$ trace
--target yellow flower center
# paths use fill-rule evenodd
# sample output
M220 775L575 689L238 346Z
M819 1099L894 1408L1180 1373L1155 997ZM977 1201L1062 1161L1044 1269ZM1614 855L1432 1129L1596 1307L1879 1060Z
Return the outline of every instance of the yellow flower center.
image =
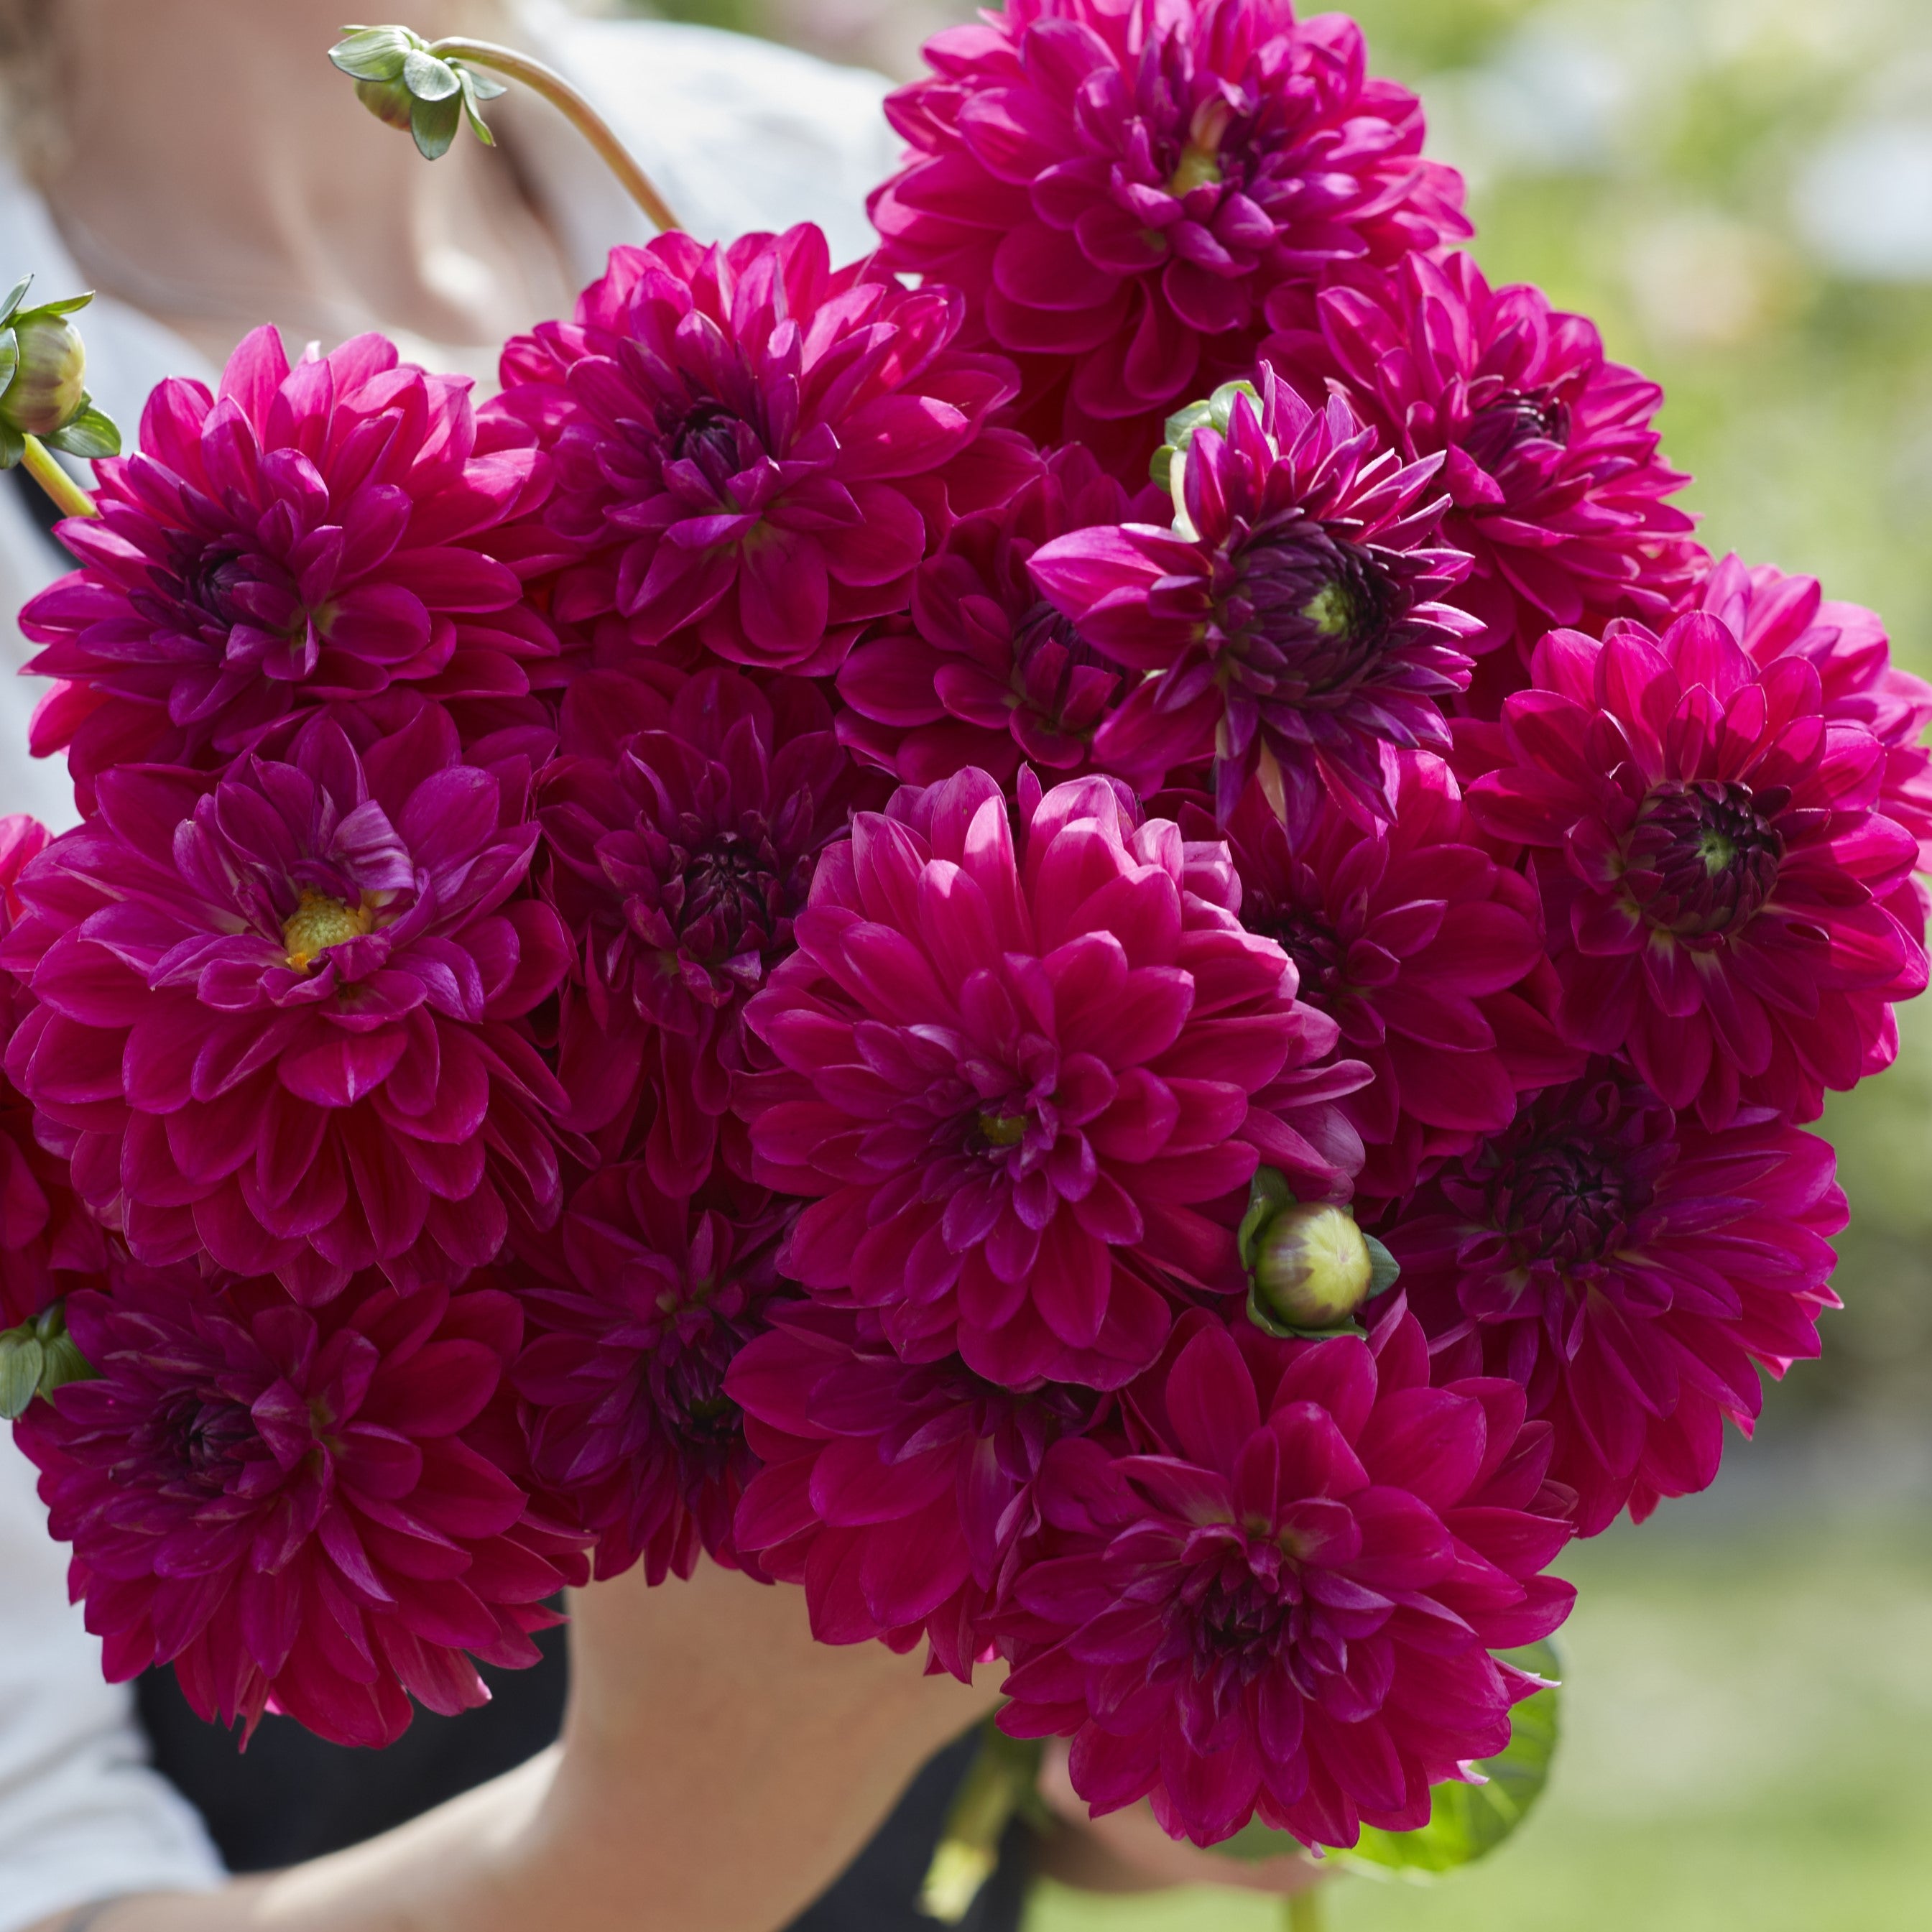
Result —
M301 890L297 910L284 923L283 933L289 966L305 970L316 956L328 948L369 934L374 928L375 912L365 902L353 910L340 899L305 888Z
M983 1138L992 1145L1006 1147L1018 1146L1024 1138L1027 1122L1025 1116L982 1112L979 1117L978 1126Z
M1195 188L1203 185L1219 184L1224 179L1217 154L1190 142L1184 150L1168 184L1168 192L1180 199Z

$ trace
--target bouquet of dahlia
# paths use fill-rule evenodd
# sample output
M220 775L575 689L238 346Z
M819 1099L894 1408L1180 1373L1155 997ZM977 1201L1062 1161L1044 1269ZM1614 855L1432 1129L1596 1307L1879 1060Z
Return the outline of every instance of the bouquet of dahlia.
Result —
M290 362L271 330L242 345L219 389L169 382L60 531L80 566L22 614L47 678L33 749L68 758L84 824L6 830L0 1386L115 1678L168 1664L204 1716L250 1727L268 1710L364 1745L484 1696L475 1663L525 1664L561 1587L641 1565L656 1582L711 1559L803 1590L815 1634L1004 1670L1008 1736L1070 1737L1072 1782L1097 1811L1148 1798L1169 1832L1210 1845L1256 1826L1318 1848L1421 1828L1502 1753L1574 1591L1548 1569L1567 1541L1708 1485L1770 1373L1813 1353L1845 1204L1810 1120L1896 1052L1892 1004L1923 989L1932 688L1892 668L1879 620L1801 580L1700 549L1652 426L1660 393L1532 286L1491 287L1469 255L1458 177L1424 156L1418 100L1368 73L1357 27L1274 0L1016 0L929 44L931 74L887 102L907 158L872 199L878 251L842 268L816 230L618 248L574 314L509 343L489 403L368 337ZM375 28L336 50L368 103L436 154L508 74L587 118L554 76L500 50ZM30 464L86 402L45 400L64 311L22 339L4 412Z

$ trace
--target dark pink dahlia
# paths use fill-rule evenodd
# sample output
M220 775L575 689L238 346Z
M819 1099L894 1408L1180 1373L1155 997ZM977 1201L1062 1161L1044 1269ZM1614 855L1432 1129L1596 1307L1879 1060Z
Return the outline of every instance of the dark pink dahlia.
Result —
M304 728L284 764L248 757L220 779L166 767L127 767L101 775L100 818L53 842L20 878L26 913L0 955L37 1000L8 1048L7 1072L52 1132L70 1143L76 1188L146 1262L167 1264L206 1250L217 1265L238 1274L278 1274L300 1300L326 1299L358 1270L379 1265L403 1287L455 1280L493 1258L506 1234L506 1192L538 1220L553 1219L561 1202L555 1117L567 1106L564 1093L514 1023L554 989L568 964L568 940L549 908L519 892L538 836L518 795L460 758L454 725L434 707L360 755L330 720Z
M248 337L228 363L218 400L196 382L172 379L156 389L142 417L140 452L98 466L100 518L68 520L61 534L82 566L28 603L21 628L44 647L28 668L63 682L44 700L34 726L36 755L66 748L84 809L100 772L130 761L219 766L281 720L331 700L361 700L400 683L446 700L514 697L528 691L531 664L556 652L556 639L524 600L520 572L497 555L492 535L538 502L550 487L549 460L527 447L480 449L468 382L400 363L394 345L370 334L290 368L275 331L264 327Z
M1696 590L1691 604L1724 621L1761 669L1784 657L1801 657L1818 672L1826 717L1863 724L1886 748L1880 800L1885 814L1912 832L1919 844L1918 870L1932 872L1932 751L1922 742L1932 720L1932 686L1892 663L1888 634L1876 614L1855 604L1824 599L1816 580L1787 575L1768 566L1749 569L1733 554L1714 564Z
M557 458L559 484L545 513L550 527L583 557L558 583L554 610L566 624L613 627L632 649L656 649L687 626L716 655L748 665L818 674L834 670L864 622L904 608L910 574L950 513L1000 500L1037 467L1030 447L1007 431L983 431L986 417L1013 394L1018 378L1000 358L958 352L959 298L941 287L916 291L856 270L832 274L824 235L809 226L706 248L680 232L613 252L608 273L580 298L574 322L547 323L506 349L500 410L530 424Z
M1819 1312L1838 1304L1828 1284L1836 1258L1828 1241L1848 1218L1828 1144L1756 1108L1715 1133L1677 1114L1627 1071L1601 1061L1576 1082L1527 1098L1513 1124L1444 1170L1388 1234L1411 1305L1429 1333L1442 1375L1504 1374L1526 1388L1531 1414L1548 1420L1556 1432L1552 1474L1578 1492L1580 1533L1598 1534L1627 1505L1640 1521L1664 1498L1702 1491L1718 1474L1726 1418L1749 1435L1762 1401L1758 1367L1780 1376L1793 1360L1816 1355Z
M805 1587L814 1636L831 1644L882 1639L903 1652L926 1637L939 1666L965 1679L991 1641L991 1616L1010 1588L1022 1541L1038 1526L1034 1486L1046 1448L1090 1425L1100 1400L1088 1389L1051 1382L1019 1394L978 1377L956 1356L911 1365L901 1361L870 1312L796 1304L774 1310L771 1330L749 1344L733 1364L727 1383L762 1466L748 1487L737 1517L736 1539L774 1577Z
M798 948L746 1010L782 1071L744 1081L735 1103L747 1118L760 1180L808 1198L784 1264L809 1290L879 1310L889 1340L910 1361L960 1354L977 1376L1018 1389L1047 1378L1111 1388L1141 1370L1157 1354L1172 1318L1160 1275L1220 1291L1244 1286L1231 1233L1274 1124L1252 1099L1287 1070L1316 1065L1333 1052L1334 1024L1294 1000L1286 955L1185 890L1187 860L1176 826L1139 816L1106 779L1022 788L1019 845L999 786L973 769L938 787L899 792L888 815L860 814L850 842L825 853L795 931Z
M1826 1088L1845 1090L1895 1058L1898 1038L1890 1004L1922 992L1928 980L1922 914L1909 886L1916 842L1880 810L1886 748L1861 724L1827 716L1817 670L1802 656L1784 656L1760 670L1718 619L1701 614L1678 620L1662 637L1619 620L1601 643L1577 632L1552 632L1535 649L1530 689L1508 699L1500 726L1481 734L1496 765L1467 794L1477 819L1492 836L1530 847L1562 990L1556 1023L1570 1043L1592 1052L1627 1052L1648 1086L1673 1108L1695 1106L1707 1126L1721 1126L1742 1106L1769 1106L1787 1118L1815 1118Z
M538 792L556 903L579 941L580 983L570 988L562 1007L559 1072L573 1100L572 1125L588 1132L627 1123L641 1102L655 1106L646 1124L646 1156L656 1186L671 1196L695 1192L710 1172L728 1113L732 1076L744 1065L740 1022L745 1003L791 949L793 919L803 908L819 851L845 830L854 803L882 800L886 787L858 773L837 741L831 712L817 688L802 679L778 677L763 688L728 667L686 677L668 671L655 686L614 673L590 673L572 684L562 706L560 759L545 770Z
M531 1468L536 1479L595 1536L596 1574L615 1576L642 1561L650 1583L692 1574L700 1550L735 1567L732 1523L741 1493L758 1468L737 1403L725 1392L728 1370L750 1339L764 1331L768 1304L782 1288L775 1256L795 1208L742 1189L737 1200L718 1190L696 1200L663 1195L635 1162L602 1169L575 1192L557 1230L552 1267L520 1283L527 1334L513 1378L523 1402Z
M69 1330L96 1374L31 1407L16 1437L39 1467L54 1536L74 1546L70 1581L115 1682L170 1663L190 1704L206 1720L253 1728L266 1710L280 1711L337 1742L378 1747L394 1742L412 1720L411 1699L445 1714L483 1703L489 1696L471 1660L516 1668L538 1660L530 1634L559 1621L544 1600L582 1576L582 1564L554 1562L523 1528L527 1496L475 1438L518 1348L520 1320L514 1299L499 1292L401 1294L379 1277L363 1276L320 1312L292 1305L272 1282L212 1282L190 1263L158 1271L131 1264L118 1271L112 1294L76 1294L65 1305Z
M1468 233L1457 175L1422 158L1423 112L1413 94L1368 76L1360 30L1340 14L1298 22L1284 0L1014 0L1005 10L938 35L925 50L934 74L890 98L886 114L910 146L906 166L872 200L884 262L964 290L976 334L1021 358L1033 424L1042 440L1116 441L1127 477L1146 461L1168 412L1251 362L1268 290L1351 260L1388 262Z
M1442 258L1412 254L1392 272L1344 271L1319 291L1283 291L1270 313L1280 330L1263 352L1312 397L1338 387L1358 412L1410 461L1443 453L1442 483L1451 500L1442 538L1472 555L1475 566L1453 598L1484 624L1467 647L1479 654L1520 641L1525 651L1553 626L1597 628L1612 616L1663 620L1680 600L1701 558L1688 514L1666 501L1689 480L1660 460L1654 422L1663 391L1636 371L1606 361L1598 328L1585 317L1554 310L1540 290L1524 284L1492 291L1471 256L1457 250Z
M24 1322L72 1289L90 1284L106 1262L104 1234L74 1192L67 1160L41 1145L35 1134L33 1108L3 1073L0 1073L0 1330ZM28 816L15 815L0 820L0 941L4 941L22 910L16 889L20 872L50 842L46 829ZM0 971L0 1051L3 1051L32 1005L31 996L10 976Z
M1152 484L1132 500L1080 445L1070 445L1048 457L1045 472L998 511L962 520L914 577L909 616L890 621L854 649L838 673L840 737L859 754L910 784L938 783L966 765L978 765L1010 784L1022 759L1053 775L1070 776L1089 768L1094 735L1122 692L1122 669L1087 643L1033 581L1027 562L1042 544L1071 532L1165 509Z
M1197 1310L1181 1320L1161 1366L1124 1398L1142 1425L1121 1445L1085 1437L1049 1449L1038 1485L1043 1529L1017 1580L1000 1646L1014 1663L1000 1725L1015 1736L1070 1735L1073 1785L1099 1814L1149 1797L1167 1830L1204 1845L1226 1839L1253 1816L1311 1845L1352 1846L1364 1823L1400 1832L1427 1821L1431 1788L1506 1744L1510 1708L1538 1682L1490 1653L1546 1636L1568 1614L1573 1586L1540 1574L1570 1538L1567 1493L1545 1481L1550 1430L1525 1418L1523 1390L1510 1380L1474 1376L1432 1388L1423 1332L1398 1306L1366 1341L1278 1342L1245 1326L1234 1334Z
M1095 761L1151 790L1175 767L1212 758L1217 809L1224 818L1256 772L1293 831L1305 832L1326 800L1364 822L1388 815L1394 749L1448 748L1450 735L1440 705L1467 684L1470 663L1457 645L1475 621L1439 601L1468 569L1466 556L1432 543L1446 499L1431 493L1441 460L1405 465L1336 399L1316 411L1264 369L1260 404L1234 396L1225 436L1203 423L1176 464L1174 527L1133 524L1079 531L1042 546L1030 561L1036 581L1088 640L1142 677L1094 738Z
M1402 754L1392 820L1366 828L1328 813L1304 840L1292 842L1258 786L1250 785L1226 828L1240 886L1238 910L1247 928L1276 940L1296 964L1300 998L1337 1022L1343 1052L1367 1065L1374 1076L1340 1102L1366 1145L1366 1161L1355 1184L1358 1198L1378 1203L1406 1195L1422 1172L1514 1119L1520 1090L1549 1084L1579 1071L1581 1056L1561 1042L1550 1021L1540 908L1533 884L1499 866L1485 848L1447 766L1429 754ZM1184 812L1183 826L1198 838L1210 830L1204 813L1198 826Z

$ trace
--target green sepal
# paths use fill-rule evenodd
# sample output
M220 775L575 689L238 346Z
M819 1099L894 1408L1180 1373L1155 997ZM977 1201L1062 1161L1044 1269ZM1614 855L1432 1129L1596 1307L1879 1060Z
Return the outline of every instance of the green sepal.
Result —
M0 1421L12 1423L24 1414L36 1396L50 1396L56 1389L70 1382L92 1378L94 1372L65 1328L62 1304L56 1302L30 1321L0 1334Z
M1365 1336L1366 1331L1352 1318L1331 1327L1316 1328L1299 1327L1284 1322L1265 1305L1251 1277L1247 1295L1246 1311L1249 1319L1258 1328L1276 1339L1322 1340L1346 1336Z
M1280 1171L1264 1166L1258 1168L1252 1179L1249 1205L1238 1228L1238 1252L1243 1268L1252 1274L1258 1258L1258 1240L1268 1222L1282 1209L1298 1204L1298 1199Z
M483 100L494 98L508 91L499 84L486 93L482 84L482 78L466 67L455 68L462 88L461 98L464 116L476 137L486 146L495 146L494 136L482 117L480 104Z
M1150 460L1150 473L1154 481L1163 488L1172 488L1173 460L1177 454L1186 453L1196 430L1205 424L1224 436L1228 429L1235 398L1245 395L1258 410L1261 398L1253 385L1244 380L1220 385L1209 398L1191 402L1168 416L1164 426L1164 443Z
M11 382L18 367L19 350L17 338L10 326L0 329L0 393L3 393Z
M402 78L411 95L419 102L434 102L452 98L460 92L461 82L453 67L422 47L410 50L405 59Z
M92 460L121 454L123 440L116 424L86 398L80 412L59 431L41 439L47 446L76 458Z
M1368 1298L1379 1295L1393 1286L1401 1274L1400 1264L1384 1245L1372 1235L1364 1232L1363 1238L1372 1260L1372 1268Z
M412 99L410 128L418 152L428 160L436 160L447 152L461 122L463 111L460 88L456 93L436 100Z
M94 291L89 290L73 296L38 305L32 310L21 312L10 319L16 326L33 316L46 315L64 316L76 313L88 306L94 298Z
M10 322L31 287L34 276L30 274L20 280L13 288L0 308L0 326Z
M0 1334L0 1420L12 1423L22 1416L39 1392L45 1357L44 1346L29 1329L22 1328Z
M359 80L389 82L401 78L409 56L426 46L422 38L407 28L395 26L352 28L346 37L329 50L329 60L341 71Z
M1368 1875L1426 1883L1483 1858L1505 1841L1523 1822L1546 1787L1559 1734L1560 1657L1547 1640L1519 1649L1496 1653L1498 1658L1540 1680L1544 1687L1514 1707L1510 1739L1503 1752L1474 1766L1484 1783L1445 1782L1432 1787L1430 1821L1414 1831L1396 1834L1364 1826L1356 1846L1325 1852L1338 1865ZM1274 1831L1256 1817L1231 1838L1210 1848L1216 1854L1250 1863L1307 1850L1289 1833Z
M0 422L0 471L12 470L20 463L25 455L25 440L22 434L3 422Z

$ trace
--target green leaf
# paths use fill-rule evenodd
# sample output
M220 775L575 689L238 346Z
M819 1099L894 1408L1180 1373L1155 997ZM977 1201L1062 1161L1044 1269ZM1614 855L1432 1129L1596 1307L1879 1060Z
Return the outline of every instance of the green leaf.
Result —
M1559 1657L1547 1641L1500 1655L1546 1682L1546 1687L1514 1707L1510 1743L1503 1753L1476 1767L1487 1780L1481 1784L1446 1784L1434 1787L1430 1822L1415 1832L1396 1834L1365 1828L1355 1848L1336 1855L1344 1862L1426 1880L1481 1858L1509 1838L1532 1810L1545 1789L1559 1734Z
M401 77L408 56L423 44L419 37L405 28L393 26L358 28L329 50L329 59L340 70L356 79L387 82Z
M0 1421L16 1421L25 1412L39 1391L45 1352L41 1342L30 1334L16 1329L0 1336Z
M410 126L418 149L427 160L436 160L448 151L463 118L460 91L447 98L434 100L416 100L412 105Z
M451 65L424 50L415 48L408 53L404 63L402 77L412 96L420 102L435 102L453 98L460 92L461 83L458 75Z
M1364 1238L1371 1258L1372 1267L1369 1294L1371 1298L1382 1294L1394 1284L1402 1274L1400 1263L1384 1244L1373 1236L1365 1233Z
M1544 1790L1558 1736L1558 1654L1547 1641L1497 1654L1546 1684L1512 1710L1510 1742L1502 1753L1475 1767L1487 1780L1480 1785L1448 1782L1433 1787L1429 1824L1408 1833L1393 1833L1364 1826L1355 1847L1328 1853L1338 1864L1378 1876L1398 1875L1414 1882L1426 1882L1486 1856L1508 1838L1526 1816ZM1232 1838L1211 1848L1217 1854L1250 1862L1292 1853L1302 1847L1291 1834L1272 1830L1256 1817Z
M119 455L123 445L118 426L100 410L84 401L82 410L58 433L41 439L50 447L73 456L92 460Z
M0 325L10 320L31 287L34 278L30 273L15 285L0 306Z

